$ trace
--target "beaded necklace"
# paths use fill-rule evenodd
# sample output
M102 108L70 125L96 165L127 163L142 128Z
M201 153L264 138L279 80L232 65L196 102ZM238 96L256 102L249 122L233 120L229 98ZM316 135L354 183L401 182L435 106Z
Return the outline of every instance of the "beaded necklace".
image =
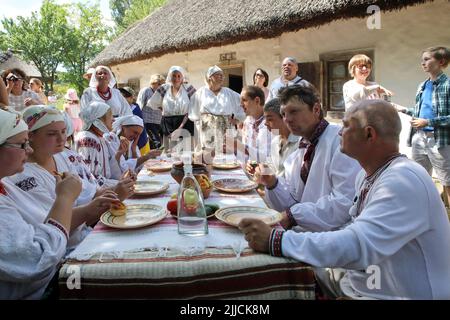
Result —
M97 91L99 95L102 99L106 101L110 99L111 99L112 95L112 93L109 87L107 87L107 91L104 93L100 91L98 87L97 86Z

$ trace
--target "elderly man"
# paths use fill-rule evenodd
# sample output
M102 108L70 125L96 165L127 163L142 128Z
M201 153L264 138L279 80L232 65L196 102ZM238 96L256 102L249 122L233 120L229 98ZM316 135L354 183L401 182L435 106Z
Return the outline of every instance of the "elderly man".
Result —
M303 79L299 76L297 74L299 70L298 63L296 59L292 57L286 57L283 61L281 71L282 71L282 75L271 83L269 94L268 101L278 96L278 93L281 88L298 84L301 85L311 85L309 82Z
M150 145L151 149L159 148L161 145L161 138L162 132L161 125L162 111L153 109L147 104L150 99L154 93L165 81L164 77L158 74L153 74L150 79L150 86L142 88L139 92L136 102L142 110L142 115L144 122L145 128L150 139Z
M350 220L348 210L351 206L355 191L354 184L355 178L361 169L358 163L341 152L339 146L340 141L338 125L330 124L324 119L317 93L312 87L292 86L283 89L280 93L281 109L286 125L292 133L302 137L299 144L299 148L288 157L285 162L285 176L277 176L271 173L261 164L255 170L255 176L258 182L266 186L265 198L271 207L280 211L284 211L282 224L286 229L294 226L309 231L321 231L334 230Z
M341 150L359 162L364 169L358 177L356 185L358 190L354 203L348 214L353 218L348 225L343 225L340 230L330 232L300 233L272 229L260 221L249 219L241 221L240 227L251 247L258 251L269 252L273 255L290 257L318 267L345 268L345 274L340 280L327 278L328 273L317 273L320 281L324 288L335 296L346 296L354 298L405 299L450 299L450 227L444 206L431 179L423 167L401 155L398 148L401 123L395 108L388 103L381 100L366 100L358 103L347 110L343 120L344 126L342 133Z

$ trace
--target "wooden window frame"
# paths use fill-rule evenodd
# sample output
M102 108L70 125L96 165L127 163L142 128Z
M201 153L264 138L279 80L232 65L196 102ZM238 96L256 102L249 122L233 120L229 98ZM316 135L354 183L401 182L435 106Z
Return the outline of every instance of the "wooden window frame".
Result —
M364 54L368 56L372 59L372 70L368 81L375 81L374 77L375 75L375 66L376 62L375 57L375 52L373 48L364 48L362 49L355 49L342 51L338 51L320 54L319 57L322 63L323 67L323 74L322 84L323 88L322 95L322 99L323 103L326 107L326 111L342 111L340 110L331 108L329 98L330 95L329 90L329 70L328 66L330 62L338 62L347 61L346 71L348 74L347 65L348 67L348 62L354 55L359 54Z

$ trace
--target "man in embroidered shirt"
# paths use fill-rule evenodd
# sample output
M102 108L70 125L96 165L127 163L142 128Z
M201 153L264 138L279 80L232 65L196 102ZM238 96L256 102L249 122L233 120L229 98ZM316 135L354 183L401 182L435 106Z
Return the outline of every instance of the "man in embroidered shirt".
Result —
M411 123L412 130L410 136L409 145L412 146L412 158L426 169L431 176L433 168L438 178L444 187L448 200L450 204L450 81L443 71L448 65L450 57L450 49L443 47L433 47L425 50L422 55L422 68L429 76L430 78L420 84L416 96L416 103L415 107L410 109L400 108L401 111L413 116Z
M281 106L280 100L278 98L274 98L266 103L264 107L264 112L265 124L272 136L270 154L273 167L277 176L284 176L285 170L285 162L289 155L298 149L299 137L291 133L285 122L280 112ZM247 163L246 171L253 175L255 170L252 163Z
M308 82L297 75L299 70L298 63L296 59L292 57L287 57L283 60L281 69L282 75L271 83L269 94L268 101L272 99L277 97L280 89L289 86L298 84L301 85L312 85Z
M361 168L356 161L343 154L340 150L340 138L339 134L340 126L329 123L324 119L317 91L310 87L298 86L290 86L280 91L281 111L285 122L290 131L294 134L302 137L298 148L285 160L285 175L276 177L275 173L267 172L264 164L260 164L255 170L255 177L258 183L265 185L265 201L273 208L279 211L283 211L282 227L289 228L294 226L309 231L323 231L334 230L350 220L347 210L351 207L355 191L354 181Z
M358 197L349 212L352 221L338 230L329 232L301 233L272 229L260 221L251 219L243 219L239 226L244 233L250 247L258 251L269 252L273 255L289 257L317 267L316 275L325 292L335 297L346 296L356 299L372 298L381 299L450 299L450 227L444 206L431 179L423 167L401 155L398 148L401 125L400 119L394 107L382 100L366 100L358 103L346 111L343 121L341 148L344 153L357 160L363 168L356 182ZM330 277L323 267L344 268L343 278L339 279Z
M241 104L247 117L244 122L242 142L245 146L248 153L249 159L259 162L265 160L270 154L271 135L265 124L264 111L265 96L261 88L252 85L244 87L241 93Z

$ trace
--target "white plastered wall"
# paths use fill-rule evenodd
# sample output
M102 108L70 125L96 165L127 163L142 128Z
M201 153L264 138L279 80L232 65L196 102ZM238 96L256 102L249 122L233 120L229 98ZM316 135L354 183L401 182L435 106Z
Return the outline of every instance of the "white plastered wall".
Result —
M182 53L168 54L158 58L119 65L112 67L120 84L134 78L140 78L141 87L148 84L151 74L156 73L166 74L171 65L180 65L187 70L190 82L197 88L204 85L204 74L209 66L219 63L219 54L229 52L236 52L237 61L244 61L244 83L250 84L254 70L259 67L267 71L271 80L278 76L281 62L284 56L294 56L301 62L319 61L319 54L365 48L373 49L375 54L375 80L395 93L394 101L400 104L409 106L413 105L416 87L425 77L420 66L421 49L436 45L450 46L450 22L448 14L450 10L450 2L443 0L433 2L390 13L381 13L381 30L369 30L366 25L366 19L339 20L323 26L284 34L281 37L240 42L236 44Z

